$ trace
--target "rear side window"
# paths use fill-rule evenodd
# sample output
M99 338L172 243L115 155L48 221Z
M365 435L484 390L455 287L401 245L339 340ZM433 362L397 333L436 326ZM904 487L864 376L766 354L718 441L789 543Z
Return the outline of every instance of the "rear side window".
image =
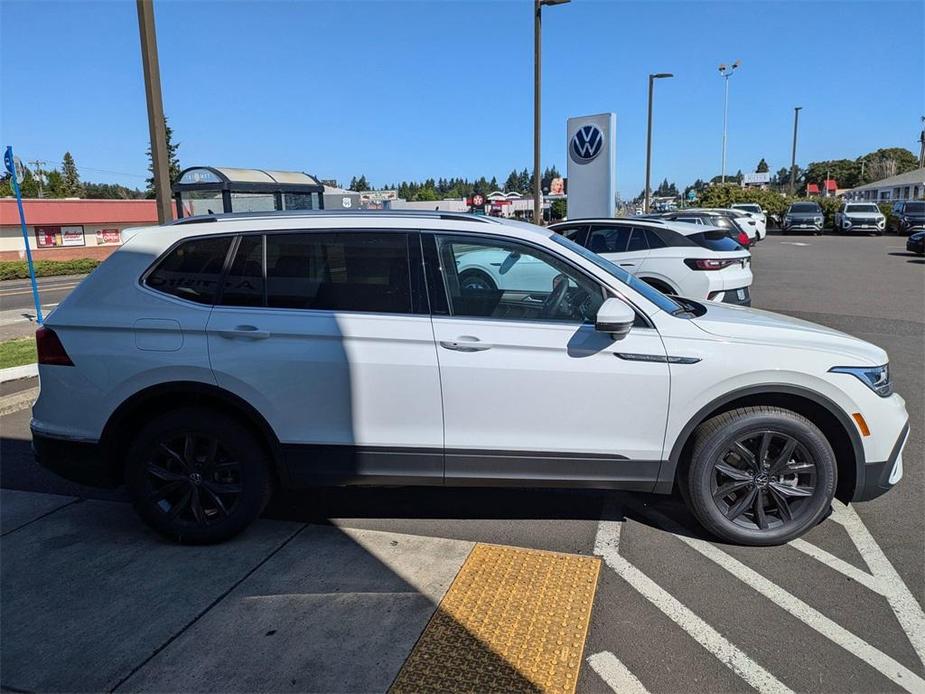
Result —
M266 236L266 293L268 307L387 313L412 313L412 305L407 233L347 233L274 234Z
M728 236L726 232L721 230L714 230L693 234L686 237L691 240L699 246L715 251L733 251L742 250L742 246L737 242Z
M646 234L650 250L667 247L671 247L692 246L696 244L680 233L671 229L665 228L647 228Z
M263 306L265 301L265 286L263 267L264 239L263 235L250 235L242 237L232 263L225 277L221 299L222 305L245 306Z
M163 293L202 304L212 304L218 292L223 267L232 239L231 237L213 237L209 238L193 239L181 243L164 257L147 276L144 282L146 286Z

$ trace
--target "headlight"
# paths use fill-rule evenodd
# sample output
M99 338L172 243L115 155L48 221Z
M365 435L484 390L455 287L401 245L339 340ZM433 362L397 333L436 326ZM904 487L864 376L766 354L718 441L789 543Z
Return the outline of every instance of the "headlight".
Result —
M822 216L818 216L814 218L814 219L816 223L821 223L823 222L823 218Z
M843 221L843 225L847 226L851 226L852 224L850 218L844 218Z
M882 397L888 397L893 392L889 369L889 364L877 367L832 367L829 371L835 373L851 374L863 382L876 393Z

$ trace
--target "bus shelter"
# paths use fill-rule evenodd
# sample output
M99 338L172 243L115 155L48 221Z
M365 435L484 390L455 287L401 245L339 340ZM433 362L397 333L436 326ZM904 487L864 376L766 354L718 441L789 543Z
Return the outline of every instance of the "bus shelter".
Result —
M221 167L191 167L181 172L180 180L172 186L178 218L209 214L323 209L323 198L324 186L315 178L302 172L297 172Z

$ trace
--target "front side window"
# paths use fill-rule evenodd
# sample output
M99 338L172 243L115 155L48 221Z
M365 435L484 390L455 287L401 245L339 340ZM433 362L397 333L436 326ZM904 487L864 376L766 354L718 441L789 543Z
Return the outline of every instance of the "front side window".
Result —
M587 245L588 249L595 253L621 253L626 251L630 239L632 228L628 226L606 225L592 225Z
M212 237L208 238L191 239L181 243L168 253L147 276L144 281L145 285L157 291L201 304L212 304L217 294L226 257L233 237Z
M458 236L436 236L437 250L452 316L531 321L593 322L604 297L602 289L596 282L577 271L566 263L543 251L523 244L501 240ZM571 243L559 234L555 238Z

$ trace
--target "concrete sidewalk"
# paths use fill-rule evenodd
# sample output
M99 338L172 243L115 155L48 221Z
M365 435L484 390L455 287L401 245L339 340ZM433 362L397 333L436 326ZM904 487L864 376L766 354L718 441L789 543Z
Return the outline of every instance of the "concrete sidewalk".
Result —
M206 548L167 543L141 525L128 505L2 489L0 496L2 619L0 626L2 688L23 691L317 691L366 692L387 690L471 550L471 542L262 519L236 540Z

